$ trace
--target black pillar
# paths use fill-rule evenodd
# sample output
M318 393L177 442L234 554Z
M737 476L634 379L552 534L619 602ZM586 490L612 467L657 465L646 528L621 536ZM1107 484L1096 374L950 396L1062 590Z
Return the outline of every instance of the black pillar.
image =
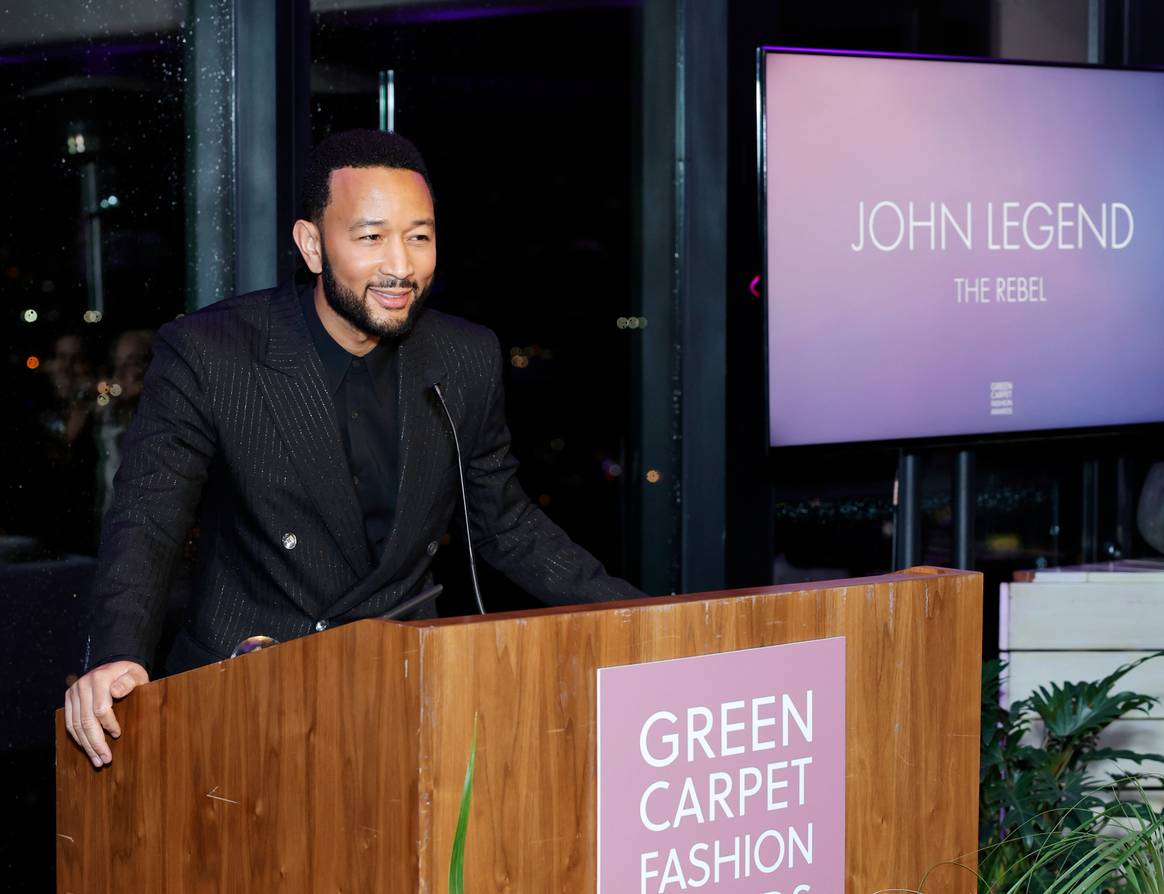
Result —
M921 503L920 458L917 453L902 453L900 457L895 492L894 545L894 568L899 570L921 563Z
M239 293L274 286L294 270L295 250L289 233L297 212L297 186L307 146L309 129L310 11L309 0L235 0L235 99L234 128L236 137L235 242L236 259L235 288Z
M188 18L187 169L188 307L194 310L236 293L272 286L295 271L297 255L289 233L298 212L298 184L309 142L310 0L191 0Z
M234 106L233 79L234 36L232 0L191 0L188 21L186 115L186 164L187 310L193 310L229 296L234 291L234 223L235 141L233 136Z
M974 486L974 454L969 450L959 450L955 457L954 486L953 502L954 506L953 530L954 540L954 564L957 569L973 570L975 562L974 549L974 529L976 502L976 494Z
M726 4L686 0L645 0L643 7L643 45L641 313L649 323L639 342L641 455L636 466L641 490L642 586L649 593L711 589L724 586L725 478L725 441L726 119L727 33Z

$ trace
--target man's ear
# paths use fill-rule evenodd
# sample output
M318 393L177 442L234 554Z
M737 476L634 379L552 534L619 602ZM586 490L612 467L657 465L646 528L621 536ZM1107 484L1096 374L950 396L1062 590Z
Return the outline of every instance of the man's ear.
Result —
M313 273L318 274L322 272L322 235L318 226L313 222L303 219L297 219L293 226L293 238L308 269Z

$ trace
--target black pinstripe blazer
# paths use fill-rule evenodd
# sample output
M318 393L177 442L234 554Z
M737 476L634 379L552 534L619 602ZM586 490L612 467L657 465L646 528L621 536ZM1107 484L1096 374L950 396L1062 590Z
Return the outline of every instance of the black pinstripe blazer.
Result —
M310 339L293 285L228 299L166 325L158 332L145 388L129 431L111 508L105 520L94 587L89 666L117 657L152 658L181 551L197 515L200 530L199 555L189 604L168 669L173 672L227 657L240 639L259 633L284 641L336 623L380 615L420 589L459 500L453 437L430 384L439 380L461 438L475 549L529 594L556 603L639 597L641 592L613 577L528 500L517 481L503 405L500 346L491 331L427 309L399 348L400 482L393 527L383 556L369 555L363 520L319 358Z

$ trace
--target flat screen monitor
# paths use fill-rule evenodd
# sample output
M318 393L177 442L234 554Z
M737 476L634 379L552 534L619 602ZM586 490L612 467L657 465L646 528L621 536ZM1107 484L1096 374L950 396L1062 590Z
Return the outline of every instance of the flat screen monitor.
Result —
M759 51L759 127L764 234L769 429L771 446L941 438L1126 425L1164 421L1164 76L1162 72L772 49Z

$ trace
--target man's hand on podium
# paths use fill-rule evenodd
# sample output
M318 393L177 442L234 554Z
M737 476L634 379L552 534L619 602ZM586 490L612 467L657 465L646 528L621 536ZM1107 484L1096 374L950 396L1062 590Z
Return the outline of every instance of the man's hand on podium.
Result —
M64 706L66 727L70 735L85 751L96 768L111 763L112 753L106 740L105 733L116 739L121 735L121 730L113 709L113 701L124 697L139 685L149 682L148 673L142 665L130 660L119 660L98 666L79 678L67 691Z

